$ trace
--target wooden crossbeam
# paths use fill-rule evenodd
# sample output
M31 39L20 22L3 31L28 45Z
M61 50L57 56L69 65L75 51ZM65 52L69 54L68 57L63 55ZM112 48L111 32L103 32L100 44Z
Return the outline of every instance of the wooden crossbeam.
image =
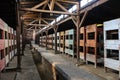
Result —
M63 11L68 12L68 10L63 6L61 4L57 2L54 2L58 5L56 6L59 6Z
M36 5L30 9L36 9L42 6L48 2L46 0L42 2L37 5Z
M78 4L78 2L65 0L57 0L57 1L65 3L74 4Z
M51 25L41 24L29 24L27 25L36 26L49 26Z
M50 11L53 11L55 2L55 0L52 0L50 4Z
M49 23L43 19L41 19L42 21L48 25L49 25Z
M38 2L26 2L24 1L19 3L22 5L34 4Z
M66 12L58 11L54 11L46 10L36 9L26 8L22 8L19 10L24 11L30 11L34 12L38 12L42 13L40 12L45 13L50 13L59 14L72 15L78 15L75 13Z
M56 24L59 25L71 19L72 19L72 17L68 17L66 18L61 21Z

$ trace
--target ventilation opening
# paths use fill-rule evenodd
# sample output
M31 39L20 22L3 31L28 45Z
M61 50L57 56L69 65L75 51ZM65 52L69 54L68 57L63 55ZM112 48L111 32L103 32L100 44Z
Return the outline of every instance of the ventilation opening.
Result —
M110 31L106 31L106 39L109 40L113 40L111 39L116 40L117 40L119 35L118 34L118 30L108 30Z
M79 46L79 51L81 52L85 51L83 49L83 46Z
M90 32L92 33L88 33L88 39L95 39L95 32Z
M80 40L83 40L83 34L80 34Z
M93 47L88 47L88 53L91 54L95 54L95 48Z
M115 50L107 49L107 58L110 58L115 60L119 60L119 50Z

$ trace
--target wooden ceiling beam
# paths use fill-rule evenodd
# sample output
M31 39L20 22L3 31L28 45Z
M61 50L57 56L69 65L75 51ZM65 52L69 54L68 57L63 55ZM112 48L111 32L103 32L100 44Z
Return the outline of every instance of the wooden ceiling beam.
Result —
M31 8L32 9L36 9L42 6L48 2L46 0L38 4Z
M72 19L72 17L68 17L66 18L61 21L56 24L59 25L71 19Z
M55 20L55 18L44 18L42 19L49 20Z
M59 6L63 11L68 12L68 10L63 6L61 4L57 2L54 2L58 5L56 6Z
M27 25L34 26L49 26L51 25L41 24L29 24Z
M55 0L52 0L50 4L50 11L53 11L55 2Z
M19 3L22 5L34 4L38 2L28 2L24 1Z
M42 18L41 20L48 25L50 24L45 20Z
M63 0L57 0L57 1L70 4L78 4L77 0L75 3L75 1L71 1Z
M26 8L22 8L19 10L24 11L29 11L42 13L51 13L58 14L71 15L78 15L75 13L66 12L58 11L54 11L46 10L36 9Z

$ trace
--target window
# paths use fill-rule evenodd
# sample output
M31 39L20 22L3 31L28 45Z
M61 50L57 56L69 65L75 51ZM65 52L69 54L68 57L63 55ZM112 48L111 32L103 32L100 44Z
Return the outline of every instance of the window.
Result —
M95 51L94 53L95 49L94 47L88 47L88 53L91 54L95 54Z
M106 31L106 39L111 40L113 39L114 40L118 39L118 35L119 37L118 33L119 35L118 30L108 30L110 31Z
M107 49L107 58L110 58L115 60L119 60L119 50L117 50Z
M95 39L95 33L93 32L89 33L88 34L88 39Z

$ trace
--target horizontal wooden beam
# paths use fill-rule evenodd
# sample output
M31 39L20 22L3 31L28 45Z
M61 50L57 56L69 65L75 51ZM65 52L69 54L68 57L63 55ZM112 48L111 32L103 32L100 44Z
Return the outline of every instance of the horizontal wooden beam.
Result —
M36 9L26 8L22 8L19 10L25 11L29 11L42 13L50 13L59 14L72 15L78 15L76 13L72 13L59 11L54 11L46 10Z
M34 1L35 2L28 2L24 1L19 3L22 5L34 4L39 3Z

